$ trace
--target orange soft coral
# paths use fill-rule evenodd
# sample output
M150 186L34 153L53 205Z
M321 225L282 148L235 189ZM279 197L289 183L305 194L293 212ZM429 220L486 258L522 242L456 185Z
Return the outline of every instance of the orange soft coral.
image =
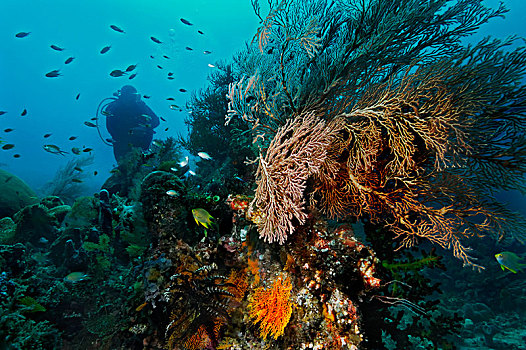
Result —
M292 305L291 296L292 284L288 277L284 278L281 276L276 279L271 287L267 289L261 287L256 289L248 306L250 311L249 315L253 320L254 325L259 322L260 333L261 337L265 339L269 333L276 339L283 334L284 330L290 319L292 312Z

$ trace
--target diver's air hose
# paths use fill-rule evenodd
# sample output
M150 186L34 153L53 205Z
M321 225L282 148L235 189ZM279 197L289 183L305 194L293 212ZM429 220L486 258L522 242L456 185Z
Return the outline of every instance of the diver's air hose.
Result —
M105 144L109 146L113 146L112 144L105 140L101 133L100 129L99 122L101 111L102 111L112 102L118 99L114 97L109 97L104 99L99 103L99 104L97 108L96 115L96 126L98 133L99 136L103 142ZM108 100L112 100L108 102L103 105L103 103Z

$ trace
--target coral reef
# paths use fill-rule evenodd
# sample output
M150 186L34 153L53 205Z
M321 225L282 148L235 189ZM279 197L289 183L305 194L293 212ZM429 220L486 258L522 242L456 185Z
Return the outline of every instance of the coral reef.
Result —
M0 169L0 218L9 217L27 205L38 202L38 198L33 190L18 177L4 170Z

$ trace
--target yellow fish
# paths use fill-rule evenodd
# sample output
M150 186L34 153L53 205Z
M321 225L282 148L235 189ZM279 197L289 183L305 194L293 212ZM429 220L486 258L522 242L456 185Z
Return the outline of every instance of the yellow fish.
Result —
M503 271L505 270L505 268L509 270L514 273L517 273L517 271L522 271L522 268L526 267L526 264L521 263L518 261L522 260L522 258L511 252L502 252L495 255L496 260L499 262Z
M205 209L199 208L195 208L197 209L192 209L192 213L195 220L198 225L200 224L206 228L208 229L213 223L212 219L214 219Z

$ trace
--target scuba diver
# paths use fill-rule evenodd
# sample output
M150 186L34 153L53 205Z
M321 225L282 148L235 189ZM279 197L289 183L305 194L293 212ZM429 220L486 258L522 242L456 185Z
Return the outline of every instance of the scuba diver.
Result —
M114 157L119 165L126 154L134 148L139 148L143 150L148 150L153 139L154 129L160 124L158 116L142 101L140 95L134 87L130 85L125 85L113 95L118 98L111 98L112 101L103 106L101 113L106 116L106 127L111 136L110 142L113 147Z

